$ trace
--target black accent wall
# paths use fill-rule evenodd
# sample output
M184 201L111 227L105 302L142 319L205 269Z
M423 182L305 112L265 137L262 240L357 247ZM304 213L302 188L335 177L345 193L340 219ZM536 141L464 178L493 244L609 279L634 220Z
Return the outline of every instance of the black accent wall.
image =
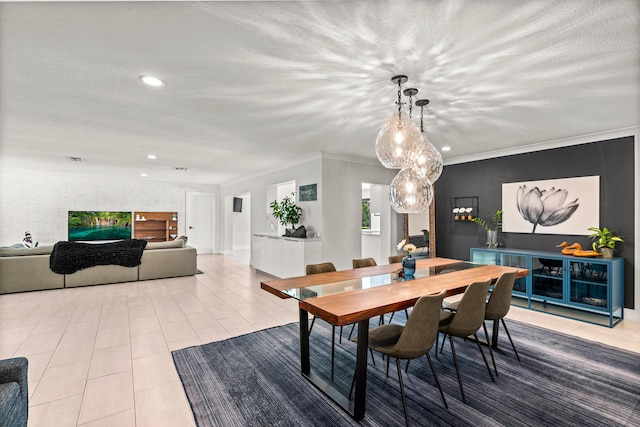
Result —
M471 247L486 247L484 231L474 223L453 220L451 198L477 196L479 211L475 214L491 224L491 219L496 210L501 209L503 183L600 175L600 223L593 226L605 226L624 238L624 243L617 245L614 256L625 258L624 266L625 274L625 307L633 309L634 299L633 279L634 239L636 216L634 209L635 190L634 185L634 136L615 139L465 163L445 166L442 175L435 185L436 205L436 251L438 256L469 260ZM564 241L581 243L584 249L591 247L591 239L585 236L515 233L501 233L500 242L504 248L559 251L555 246Z

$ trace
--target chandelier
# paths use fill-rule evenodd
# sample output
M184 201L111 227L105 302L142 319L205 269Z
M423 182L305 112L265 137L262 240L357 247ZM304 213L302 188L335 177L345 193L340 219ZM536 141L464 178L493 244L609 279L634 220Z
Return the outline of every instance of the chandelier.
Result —
M426 176L432 184L440 177L443 169L443 161L441 153L437 149L429 140L424 129L423 118L423 112L424 106L428 105L429 100L425 99L420 99L415 102L415 105L421 107L420 122L420 130L422 134L424 143L418 147L418 151L414 157L415 161L414 166L421 176Z
M376 155L384 167L400 169L390 185L390 199L391 205L396 212L403 214L426 212L433 199L433 182L439 178L443 167L442 157L436 148L426 137L423 122L423 107L428 104L429 100L417 100L416 105L421 107L421 124L419 129L413 122L411 117L413 102L412 97L418 93L417 89L409 88L402 91L402 84L407 82L407 76L397 75L391 79L393 83L398 85L396 105L399 109L388 120L376 139ZM409 115L405 114L402 109L403 103L401 97L402 93L409 97Z
M418 171L412 166L406 166L398 172L392 181L390 187L390 200L392 208L398 213L404 214L413 213L421 213L425 212L432 201L433 197L433 186L426 177L420 175Z
M409 79L404 75L397 75L391 79L393 83L398 85L397 98L397 112L391 115L377 137L375 147L377 156L382 165L388 168L395 169L400 169L414 163L417 149L423 142L423 137L419 129L407 114L403 112L401 96L402 91L401 86Z

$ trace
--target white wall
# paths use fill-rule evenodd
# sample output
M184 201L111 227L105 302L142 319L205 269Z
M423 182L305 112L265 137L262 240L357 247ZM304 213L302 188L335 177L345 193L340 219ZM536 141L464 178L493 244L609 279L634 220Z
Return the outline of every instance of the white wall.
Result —
M289 165L283 165L283 169L278 170L237 183L221 187L221 197L237 194L251 193L251 232L256 233L273 233L273 219L266 205L273 200L266 200L277 195L273 191L273 185L295 180L297 186L317 183L317 201L298 202L304 212L300 222L309 231L320 232L322 244L322 260L333 262L338 269L351 269L351 259L361 258L361 212L362 182L376 183L388 185L397 171L384 168L378 162L340 159L318 153ZM395 231L402 228L401 217L397 216ZM393 246L398 242L393 238Z
M232 212L232 217L233 223L232 227L233 231L232 248L233 250L244 249L250 249L250 242L251 204L250 206L251 199L251 195L244 195L242 196L235 196L242 198L242 212Z
M398 171L382 167L379 163L372 161L365 161L345 160L325 155L322 164L323 187L322 192L323 229L322 240L322 254L324 261L332 261L338 270L351 268L352 259L361 257L361 212L362 182L388 185ZM402 217L394 213L394 220L392 219L390 246L394 246L398 243L397 236L402 235Z
M282 169L270 172L259 176L251 177L239 182L220 187L222 197L251 193L251 216L250 225L252 233L263 233L276 234L277 230L273 226L275 222L268 205L278 197L275 185L286 182L295 181L297 186L318 183L318 201L301 202L297 203L304 211L299 225L304 225L307 230L320 231L321 222L320 195L322 186L321 181L321 160L320 155L316 154L292 164L284 165Z
M67 239L67 218L69 210L144 211L178 211L178 234L185 234L185 191L211 192L215 194L219 192L217 186L151 182L97 178L93 177L4 172L0 172L0 247L22 242L26 229L30 231L34 240L42 244L52 244L58 241Z
M418 214L409 214L409 235L421 235L423 234L422 230L424 229L429 230L429 213L427 209L427 212Z

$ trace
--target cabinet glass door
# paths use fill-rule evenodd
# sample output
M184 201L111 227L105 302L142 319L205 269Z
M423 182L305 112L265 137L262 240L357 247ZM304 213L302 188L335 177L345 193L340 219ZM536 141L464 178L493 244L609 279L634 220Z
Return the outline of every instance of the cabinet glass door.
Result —
M491 265L496 265L496 255L495 251L488 251L473 249L472 252L472 257L471 261L475 263Z
M570 301L586 305L590 308L598 310L606 310L608 306L608 265L606 264L589 261L569 261L570 272L569 295Z
M498 262L499 265L512 267L524 269L528 269L527 263L527 259L526 255L510 254L498 254L499 259ZM523 277L516 279L513 290L513 291L519 293L526 294L527 290L526 282L526 277Z
M532 264L532 297L540 297L544 299L551 299L564 300L563 275L563 259L532 256L531 260Z

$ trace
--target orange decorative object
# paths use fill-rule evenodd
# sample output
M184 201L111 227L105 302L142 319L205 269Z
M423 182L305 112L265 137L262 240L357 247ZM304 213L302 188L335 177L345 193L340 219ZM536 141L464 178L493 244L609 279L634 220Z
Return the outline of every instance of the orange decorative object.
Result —
M575 250L573 248L575 244L570 246L568 243L567 241L563 242L559 245L556 247L563 247L563 249L561 251L562 254L567 255L573 255Z
M583 250L580 244L576 243L574 243L574 244L565 249L573 248L574 250L572 255L580 257L596 257L601 255L596 251L592 250Z

